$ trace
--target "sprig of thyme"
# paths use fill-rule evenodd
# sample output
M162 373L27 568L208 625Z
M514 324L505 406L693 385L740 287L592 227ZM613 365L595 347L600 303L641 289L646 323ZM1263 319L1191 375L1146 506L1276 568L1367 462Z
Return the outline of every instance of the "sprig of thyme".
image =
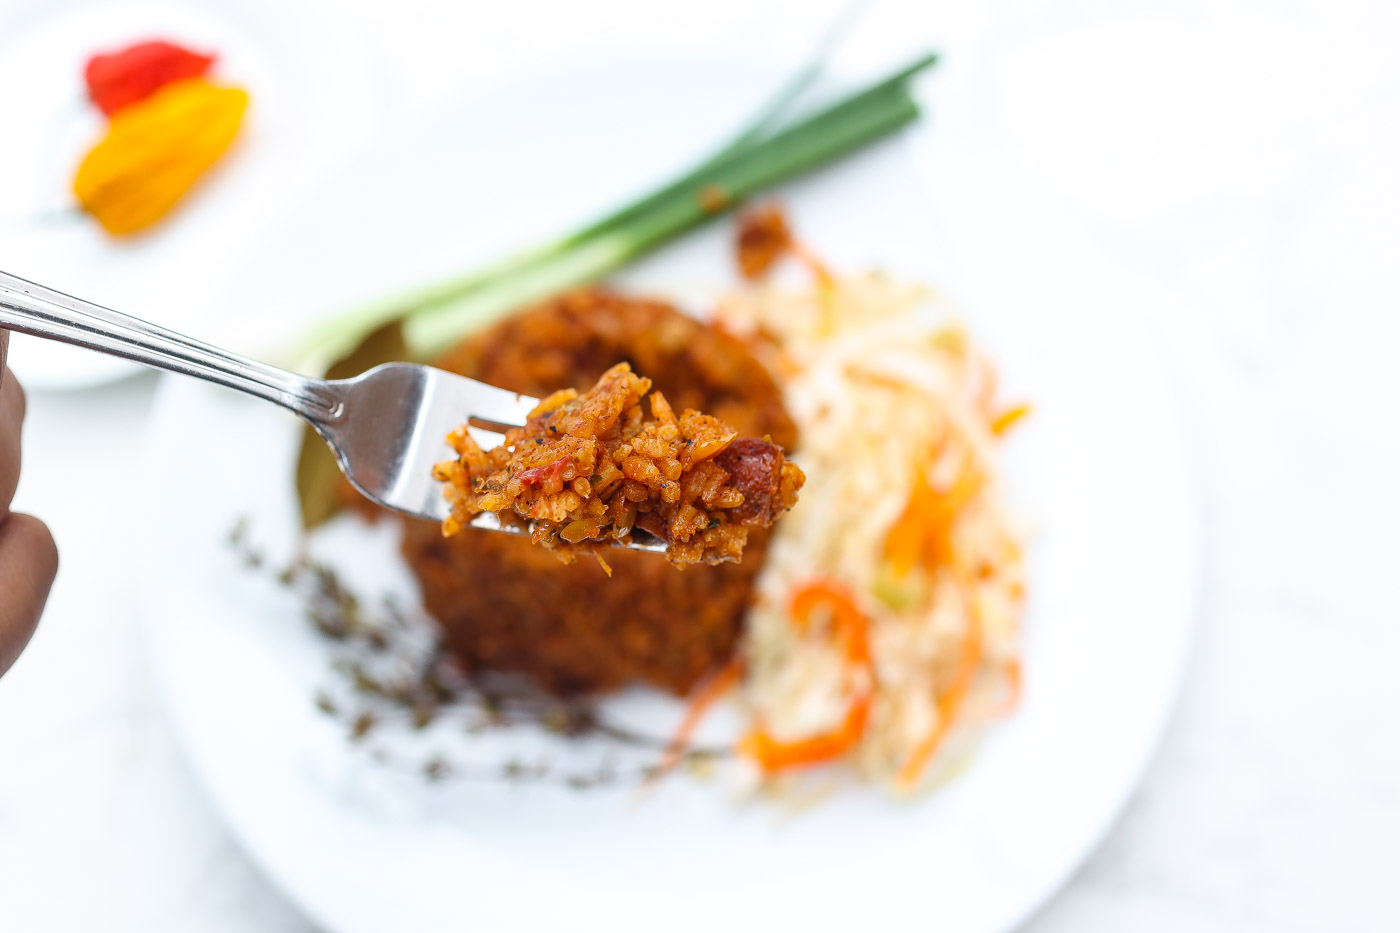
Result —
M610 753L595 768L563 771L548 761L458 762L438 752L421 761L410 761L381 746L369 747L370 757L380 764L436 782L452 779L560 785L579 790L648 782L667 772L673 763L700 769L729 754L727 749L692 747L682 750L678 758L662 756L670 740L640 733L608 721L590 700L557 698L516 677L466 672L446 649L434 622L406 609L390 595L369 604L345 585L333 568L304 553L278 567L251 541L249 521L241 518L228 535L228 545L243 568L266 575L297 597L312 628L332 647L330 669L337 675L338 687L318 690L312 699L317 709L340 724L351 742L366 745L383 731L420 732L435 724L454 723L467 734L532 725L564 738L598 737L619 745L659 753L656 761L623 768Z

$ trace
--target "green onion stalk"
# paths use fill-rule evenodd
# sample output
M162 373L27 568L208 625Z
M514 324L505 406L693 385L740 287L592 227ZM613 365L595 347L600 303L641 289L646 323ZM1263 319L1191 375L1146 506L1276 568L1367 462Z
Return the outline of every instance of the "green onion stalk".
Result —
M488 324L518 308L578 285L599 280L630 262L727 211L751 196L821 167L893 133L917 119L920 111L909 89L911 78L937 61L930 53L878 82L782 128L774 127L820 72L820 61L812 62L790 80L743 131L688 172L614 212L556 240L516 254L463 277L324 321L308 335L302 358L322 364L349 351L367 335L393 320L402 320L407 348L415 358L429 359L467 333Z

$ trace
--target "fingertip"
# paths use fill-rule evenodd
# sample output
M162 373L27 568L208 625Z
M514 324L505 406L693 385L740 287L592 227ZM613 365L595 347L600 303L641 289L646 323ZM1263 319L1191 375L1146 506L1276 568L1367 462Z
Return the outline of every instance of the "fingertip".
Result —
M13 397L16 410L15 418L20 422L24 420L27 410L27 395L22 385L6 367L0 365L0 399L7 395Z
M54 539L46 524L32 516L16 513L0 519L0 573L4 577L5 588L0 594L0 675L8 670L30 640L38 625L58 571L59 555Z
M46 523L31 515L23 513L12 513L6 521L18 523L18 527L14 533L18 536L22 546L30 555L31 565L34 569L37 581L42 583L46 595L57 575L60 560L56 541Z

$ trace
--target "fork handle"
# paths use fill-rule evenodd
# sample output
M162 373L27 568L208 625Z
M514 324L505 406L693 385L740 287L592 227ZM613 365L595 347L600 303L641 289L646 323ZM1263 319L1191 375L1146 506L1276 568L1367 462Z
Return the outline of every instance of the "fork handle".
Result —
M325 424L341 416L343 407L329 384L243 357L152 324L0 271L0 327L32 336L64 342L167 371L192 376L274 402L317 424Z

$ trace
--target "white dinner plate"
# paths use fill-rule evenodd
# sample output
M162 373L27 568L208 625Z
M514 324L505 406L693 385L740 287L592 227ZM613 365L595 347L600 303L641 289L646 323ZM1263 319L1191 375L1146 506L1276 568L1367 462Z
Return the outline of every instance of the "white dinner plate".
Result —
M287 555L297 535L292 465L300 428L290 415L188 379L164 381L150 435L141 582L157 674L177 729L218 810L266 873L326 929L340 933L417 929L934 929L947 933L1009 931L1055 890L1101 838L1144 770L1174 698L1190 630L1197 551L1194 498L1176 409L1144 332L1143 305L1153 300L978 173L978 153L957 154L956 121L939 120L937 164L964 166L945 205L927 194L906 139L893 140L782 192L802 236L841 268L877 265L944 288L1001 365L1009 395L1031 399L1036 413L1007 445L1009 494L1034 520L1024 706L1013 719L993 730L964 774L920 801L894 802L869 789L848 788L804 812L730 798L722 786L680 776L653 795L495 783L432 783L384 771L313 707L312 694L329 679L327 646L311 633L295 600L239 567L224 538L240 515L272 555ZM242 288L266 299L248 311L254 322L350 302L472 263L565 225L667 173L722 135L773 82L768 70L702 60L603 64L507 86L408 124L325 180L274 227ZM683 295L692 304L732 282L727 231L721 223L629 273L630 286ZM318 544L362 593L411 589L388 529L341 521ZM676 702L634 692L623 703L650 720L675 719ZM498 740L448 732L433 738L453 752Z
M251 351L259 345L257 332L245 327L238 308L224 300L229 273L246 266L246 252L266 230L264 218L349 142L358 140L382 115L381 75L356 31L325 2L268 3L257 0L205 0L197 5L173 0L15 0L0 11L0 87L6 88L3 117L7 141L0 151L0 269L224 346ZM142 235L115 240L74 208L70 180L84 152L101 136L106 119L87 100L81 75L88 56L156 37L218 54L210 79L248 89L252 101L234 147L166 219ZM17 337L10 364L30 388L69 389L101 384L140 370L132 363L51 342Z

